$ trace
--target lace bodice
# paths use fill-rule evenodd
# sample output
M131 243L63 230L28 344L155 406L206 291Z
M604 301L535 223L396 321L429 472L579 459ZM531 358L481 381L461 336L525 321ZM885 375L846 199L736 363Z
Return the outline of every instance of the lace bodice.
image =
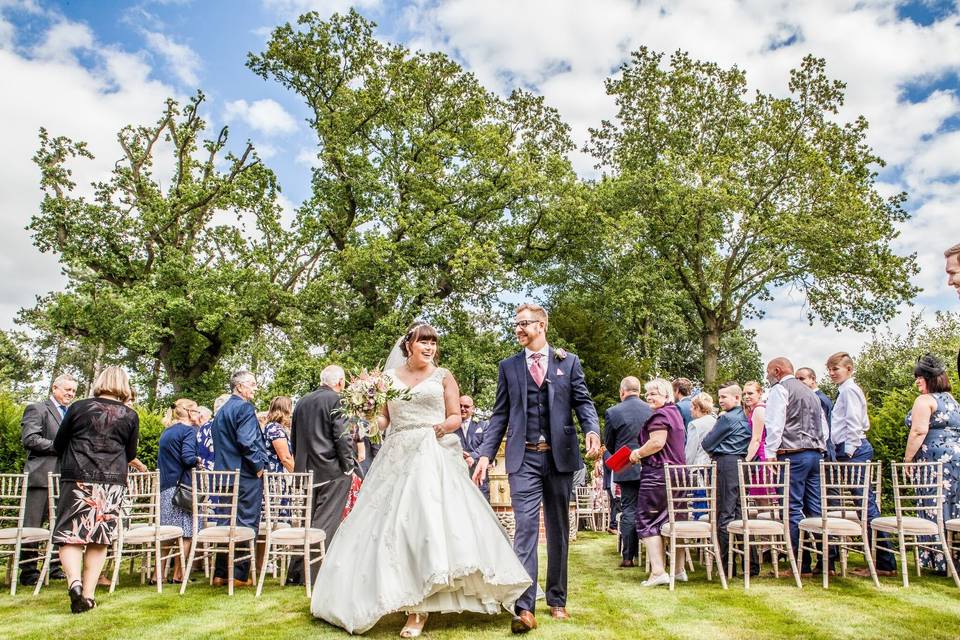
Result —
M443 380L448 370L437 368L433 373L410 389L411 396L409 400L393 400L388 403L388 409L391 423L389 432L394 433L411 429L429 427L444 422L446 416L444 398ZM386 373L391 376L395 389L409 389L397 376L394 369L389 369Z

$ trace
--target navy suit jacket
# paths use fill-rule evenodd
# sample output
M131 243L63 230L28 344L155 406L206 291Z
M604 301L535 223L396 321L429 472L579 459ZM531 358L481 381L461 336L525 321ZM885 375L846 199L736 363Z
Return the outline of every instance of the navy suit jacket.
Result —
M479 421L471 418L465 433L462 426L456 432L460 440L463 450L476 461L480 456L480 450L483 440L484 434L488 425L487 421Z
M233 394L216 414L212 427L215 461L215 470L240 470L242 477L256 477L257 473L267 466L267 455L264 437L260 429L253 404Z
M599 436L599 419L585 382L582 366L577 356L569 352L563 360L556 359L554 350L550 347L544 382L547 386L550 418L550 434L551 452L557 471L561 473L573 473L582 466L578 436L573 420L574 412L584 434L592 432ZM501 441L506 437L506 470L508 474L518 472L523 461L525 450L527 403L527 369L525 350L500 362L496 395L492 414L485 432L480 454L492 460L497 454Z
M605 447L612 455L623 446L628 446L631 450L639 447L639 434L642 427L651 416L653 412L647 403L636 396L629 396L622 402L609 408L605 414ZM628 465L619 472L614 473L613 482L635 481L640 479L641 473L641 465Z

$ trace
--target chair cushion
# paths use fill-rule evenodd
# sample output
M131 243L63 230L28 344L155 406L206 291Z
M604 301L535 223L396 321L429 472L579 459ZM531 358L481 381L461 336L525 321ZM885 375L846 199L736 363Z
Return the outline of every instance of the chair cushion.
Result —
M950 519L945 522L945 529L949 531L960 532L960 518L955 519Z
M786 531L786 527L779 520L759 519L751 519L747 521L751 535L784 535ZM734 520L729 523L727 527L728 532L740 534L745 532L744 520Z
M181 527L166 525L155 526L143 525L131 529L125 530L123 536L125 544L138 544L151 543L158 538L163 541L179 538L183 536L183 531Z
M847 510L832 510L827 513L829 518L840 518L855 522L859 522L859 510L853 509Z
M288 545L293 544L302 544L304 539L305 532L304 528L287 528L274 531L271 535L271 541L276 543ZM326 535L323 530L316 528L310 528L305 531L310 544L316 544L325 540Z
M267 528L267 524L265 520L261 519L258 530L258 536L263 538L266 534ZM273 523L273 527L274 531L280 529L289 528L290 524L287 522L278 521Z
M44 541L49 539L50 533L49 529L28 527L21 528L22 534L21 543L30 543ZM14 527L0 529L0 544L15 544L17 537L18 529Z
M830 535L853 536L858 536L862 534L862 530L859 521L854 521L841 517L827 517L827 530ZM822 532L823 528L823 522L822 518L816 517L802 519L799 524L801 530L816 532Z
M253 529L248 527L237 527L233 529L233 534L231 537L231 528L226 526L215 526L204 528L195 533L193 540L196 542L221 542L226 543L231 541L236 542L248 541L256 537Z
M936 523L923 518L910 516L902 518L903 530L905 534L912 535L938 535L938 528ZM870 524L872 528L878 531L894 533L898 531L897 526L897 518L893 516L875 518Z
M710 523L705 521L675 521L676 535L679 538L709 538L711 535L712 528ZM661 527L661 535L666 536L670 536L673 530L673 526L668 522Z

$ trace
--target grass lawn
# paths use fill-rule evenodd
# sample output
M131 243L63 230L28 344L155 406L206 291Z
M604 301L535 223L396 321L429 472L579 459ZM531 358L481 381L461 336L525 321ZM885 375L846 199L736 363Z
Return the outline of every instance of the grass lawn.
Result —
M867 578L832 579L829 591L823 591L818 580L806 580L801 592L788 577L755 579L749 592L736 580L725 593L716 580L708 583L701 568L671 594L665 587L648 590L640 587L641 569L618 570L614 535L584 533L571 547L569 577L571 622L555 623L540 604L539 628L527 636L530 640L606 638L705 638L714 639L737 638L960 638L960 593L948 579L932 576L912 580L910 589L901 588L899 578L882 578L879 592ZM103 639L256 638L348 638L346 633L311 618L304 591L268 583L260 600L253 597L253 589L241 589L230 599L224 589L213 589L200 582L192 584L183 598L169 587L159 596L153 588L124 583L113 595L98 591L98 608L83 615L70 615L64 582L55 582L35 599L28 588L14 596L0 595L0 640L57 639ZM433 615L423 637L440 639L509 638L509 615ZM395 639L405 618L400 613L385 617L366 637Z

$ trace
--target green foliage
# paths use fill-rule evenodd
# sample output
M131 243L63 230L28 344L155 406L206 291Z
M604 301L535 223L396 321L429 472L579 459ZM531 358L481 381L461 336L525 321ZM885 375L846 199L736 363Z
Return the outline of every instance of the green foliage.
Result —
M276 180L248 144L239 157L226 152L227 128L222 128L215 140L200 140L207 126L198 113L204 97L199 93L182 108L171 98L155 126L125 126L117 136L123 152L108 181L95 184L93 200L76 195L68 160L92 157L84 143L40 132L40 147L33 159L40 169L44 196L40 211L28 226L40 251L57 253L69 280L66 292L49 295L33 310L21 319L51 334L92 341L101 354L140 366L143 359L160 361L174 391L209 396L225 377L217 363L265 325L284 322L283 311L303 269L294 232L281 228ZM153 175L160 148L172 150L173 176ZM215 224L214 214L234 216L238 224Z
M0 330L0 392L5 390L11 393L18 394L29 388L37 373L37 363L32 360L27 348L27 337L20 333Z
M164 429L161 416L137 405L136 409L139 419L139 439L137 449L137 458L150 469L156 469L159 446L159 439Z
M702 336L705 383L711 389L716 378L721 336L740 327L743 319L763 315L757 303L770 299L775 288L792 285L805 294L810 314L829 324L862 329L887 320L917 291L908 278L918 270L913 256L900 257L891 250L897 224L907 219L902 194L884 200L876 187L876 167L884 165L866 143L867 120L838 123L835 116L843 103L844 84L827 79L824 61L809 56L791 73L788 98L749 92L744 71L694 59L679 51L664 62L663 55L641 47L606 85L618 106L617 117L592 130L588 149L607 173L597 186L604 224L621 232L602 245L603 236L587 236L584 241L608 260L642 265L642 271L667 283L663 289L682 296L671 305Z
M26 452L21 443L21 421L24 407L13 399L9 394L0 392L0 473L21 473L26 459Z
M374 24L352 11L324 21L315 12L275 29L263 53L248 56L248 68L296 93L304 100L317 144L311 196L297 211L300 245L315 266L314 275L299 294L302 336L310 346L323 347L331 358L370 365L385 358L394 341L414 318L424 318L442 326L446 317L469 310L488 314L502 292L521 274L553 255L571 212L579 206L581 189L566 154L573 148L566 123L538 97L519 90L504 99L486 88L445 54L416 52L374 38ZM473 380L476 372L463 370ZM482 325L469 331L485 332ZM294 365L302 364L302 351Z

